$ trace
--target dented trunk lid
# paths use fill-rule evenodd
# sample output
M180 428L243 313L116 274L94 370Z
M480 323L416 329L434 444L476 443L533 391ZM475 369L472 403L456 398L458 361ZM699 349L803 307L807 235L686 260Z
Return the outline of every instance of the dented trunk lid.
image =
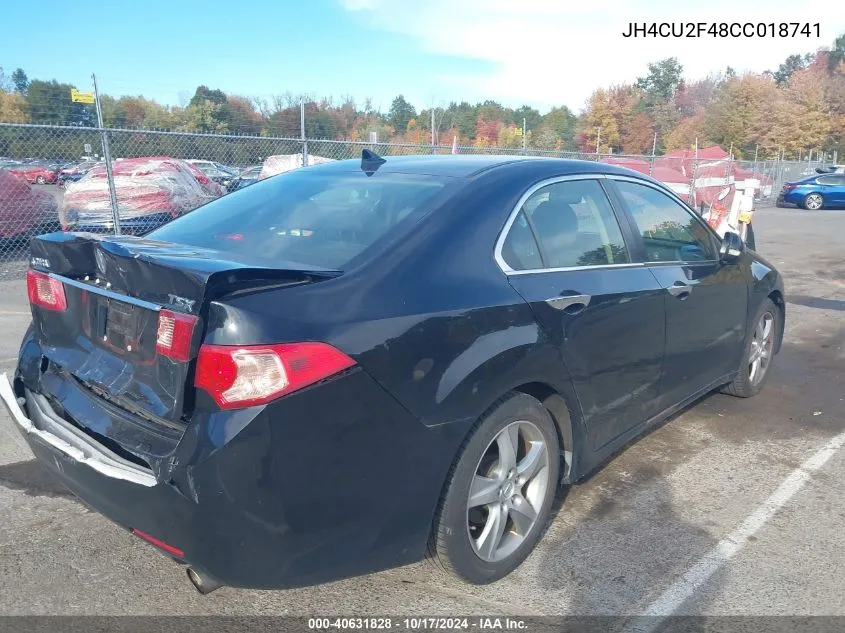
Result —
M192 364L202 340L207 302L233 293L248 292L263 288L305 284L338 275L338 271L309 268L281 262L272 268L229 253L135 237L66 233L53 233L35 238L31 244L31 266L63 282L68 308L60 313L32 307L35 335L53 372L58 372L94 396L135 415L152 424L175 429L184 428L186 415L191 411L193 395ZM161 310L197 316L188 361L180 362L156 352L156 340Z

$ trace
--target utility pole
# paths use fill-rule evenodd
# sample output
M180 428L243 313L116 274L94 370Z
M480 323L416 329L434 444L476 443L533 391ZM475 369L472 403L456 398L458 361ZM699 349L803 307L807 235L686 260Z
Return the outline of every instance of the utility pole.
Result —
M305 117L304 98L301 97L300 102L300 119L301 131L302 153L302 163L303 167L308 166L308 153L305 126Z
M433 149L436 143L435 140L435 118L434 107L433 104L430 112L431 118L431 143Z
M522 145L523 153L525 153L526 147L527 132L526 125L526 119L524 116L523 120L522 135Z
M96 113L101 135L101 140L106 166L110 202L113 215L114 231L116 235L121 234L119 212L114 183L110 150L108 136L104 127L103 119L98 90L95 74L92 73L92 78L94 90Z
M651 158L649 175L651 176L653 175L655 160L656 153L656 149L657 133L654 133L653 142L652 153Z

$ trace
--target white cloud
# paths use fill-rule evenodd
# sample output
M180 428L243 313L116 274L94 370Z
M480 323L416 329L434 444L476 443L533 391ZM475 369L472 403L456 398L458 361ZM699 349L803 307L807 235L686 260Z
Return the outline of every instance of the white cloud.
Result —
M791 53L809 52L830 44L845 28L845 12L831 12L831 0L770 0L766 3L746 3L733 0L699 0L693 5L677 0L651 0L647 3L624 0L442 0L340 0L342 6L360 16L371 26L412 37L427 52L490 62L493 71L469 75L444 73L437 86L420 86L420 93L434 93L441 100L493 98L515 105L525 102L544 107L563 103L578 111L594 88L633 80L646 72L647 63L675 55L684 67L686 77L694 79L732 67L738 72L774 69ZM821 21L821 37L807 37L783 38L623 38L630 22L780 23Z

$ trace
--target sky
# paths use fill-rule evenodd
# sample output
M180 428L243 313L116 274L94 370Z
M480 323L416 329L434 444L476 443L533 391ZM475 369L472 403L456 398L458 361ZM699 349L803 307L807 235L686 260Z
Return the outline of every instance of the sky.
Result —
M339 98L350 94L359 104L370 97L374 107L386 113L394 96L401 93L419 109L465 100L472 102L492 99L514 108L526 103L543 111L562 104L579 113L593 89L635 80L646 73L648 63L670 56L678 57L688 79L695 79L733 67L737 72L775 69L789 54L809 52L831 44L845 29L845 11L832 11L836 0L739 0L321 0L180 1L108 2L39 0L35 5L17 0L0 0L3 23L0 39L0 65L7 74L22 66L30 78L57 79L90 90L92 73L96 73L100 92L117 96L140 94L166 104L185 103L201 83L228 93L265 98L286 92ZM765 22L820 22L820 36L784 38L623 38L630 22Z

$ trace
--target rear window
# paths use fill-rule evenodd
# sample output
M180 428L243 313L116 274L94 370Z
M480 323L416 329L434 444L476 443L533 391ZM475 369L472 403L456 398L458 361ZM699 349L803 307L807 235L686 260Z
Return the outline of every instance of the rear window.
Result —
M428 176L396 174L377 174L369 178L362 172L323 174L297 170L268 179L211 202L149 234L149 238L211 249L272 263L287 262L317 267L342 270L365 250L415 224L434 206L434 198L445 188L446 180Z

